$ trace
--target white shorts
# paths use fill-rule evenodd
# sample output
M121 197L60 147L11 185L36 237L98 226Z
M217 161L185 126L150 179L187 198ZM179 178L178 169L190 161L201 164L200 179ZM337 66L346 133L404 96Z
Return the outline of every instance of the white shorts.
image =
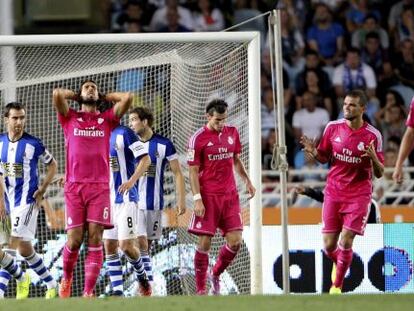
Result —
M11 236L20 238L26 241L30 241L34 239L36 231L37 224L37 220L39 209L35 202L27 205L23 205L16 207L11 210L11 223L12 227Z
M150 210L138 209L138 236L147 236L147 240L155 240L160 238L162 233L162 225L161 221L162 215L162 210Z
M124 203L111 205L112 224L113 223L115 228L104 230L103 239L122 240L136 239L137 235L137 210L138 208L137 203L133 202Z

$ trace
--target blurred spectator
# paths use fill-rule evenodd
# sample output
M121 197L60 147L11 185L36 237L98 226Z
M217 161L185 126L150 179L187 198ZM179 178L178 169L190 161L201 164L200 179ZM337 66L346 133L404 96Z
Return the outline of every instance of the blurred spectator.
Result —
M366 35L371 32L377 33L379 37L381 46L384 50L388 50L389 46L389 37L387 33L380 25L376 16L372 14L367 14L365 18L361 28L357 29L352 35L352 46L359 49L362 49L366 41Z
M323 4L324 4L329 7L329 8L332 12L336 12L344 3L349 2L346 0L311 0L312 5L315 6L320 3Z
M346 12L346 27L350 35L357 30L361 28L364 22L364 20L368 14L374 15L378 19L380 18L380 14L377 10L372 10L369 5L369 0L351 0L349 9Z
M388 17L388 29L389 33L394 33L395 30L397 26L397 24L401 17L401 13L403 12L403 8L406 7L413 7L414 5L414 0L402 0L395 4L391 7L389 16Z
M367 94L370 98L375 95L376 81L375 74L373 70L370 66L366 64L361 62L359 49L351 48L346 52L346 60L341 64L336 67L334 71L333 82L337 96L342 98L345 94L351 90L356 89L367 89Z
M158 32L190 32L192 31L188 28L180 24L180 17L177 9L175 8L168 8L167 12L166 13L166 19L167 25L160 28L159 28Z
M271 170L271 163L273 155L273 149L277 141L277 133L276 129L272 128L274 129L270 129L267 136L262 136L262 169L265 170Z
M412 7L404 7L400 18L397 23L397 26L393 34L394 36L395 41L394 46L398 48L402 42L406 39L414 40L414 12Z
M304 68L305 62L303 55L305 44L302 35L294 21L294 20L285 9L282 9L280 13L281 21L281 29L282 51L282 55L285 68L289 74L290 82L293 83L297 74Z
M313 25L308 29L307 36L307 42L310 48L316 51L318 51L326 65L333 66L337 64L341 61L344 48L344 30L341 25L332 21L332 14L327 5L320 3L315 6L315 12L313 20Z
M262 12L258 10L257 0L235 0L234 5L235 8L234 13L234 25L239 24L251 18L259 16ZM262 47L265 40L266 28L263 16L262 18L258 18L251 21L238 27L237 26L237 30L244 31L248 30L259 31L261 34Z
M374 179L374 188L375 190L374 195L376 200L380 200L383 199L383 203L388 204L392 204L395 199L393 198L389 198L384 200L383 197L386 191L396 192L400 191L400 187L396 184L394 182L392 178L392 171L385 170L383 176L379 179ZM384 168L394 168L397 160L398 154L398 149L391 148L387 147L384 152ZM410 200L404 199L398 203L401 204L407 204ZM410 178L409 174L405 172L404 176L404 180L409 180Z
M375 120L377 125L379 123L378 122L384 118L384 113L385 115L386 108L396 104L397 105L401 105L399 106L405 107L404 101L401 95L396 91L392 89L388 89L385 93L385 95L381 102L381 106L380 108L375 115Z
M304 27L306 20L306 15L309 10L309 5L308 1L300 0L278 0L277 3L276 8L279 9L285 9L293 20L293 21L297 26L302 33L303 33Z
M303 71L298 74L295 80L295 88L297 93L303 93L303 91L306 87L306 70L313 70L317 73L320 84L324 90L332 88L331 80L328 74L323 68L320 62L319 54L313 50L307 50L305 57L305 67Z
M332 88L330 87L326 88L321 82L318 75L317 71L313 69L308 69L303 73L305 76L305 87L297 92L296 101L296 110L303 108L303 94L307 92L311 92L315 97L317 102L317 106L325 108L328 112L331 119L336 118L337 112L336 105L334 105L335 101L335 96Z
M271 87L266 87L268 88L263 89L262 93L261 114L261 129L262 137L267 137L272 129L275 130L277 123L276 118L277 114L275 110L273 99L273 91Z
M302 95L303 101L303 109L296 111L293 115L293 119L292 124L296 142L299 142L300 138L304 135L315 140L317 143L321 136L326 125L330 121L329 115L326 109L318 107L317 106L316 96L311 92L307 91Z
M195 31L218 31L223 30L225 26L224 22L224 18L222 13L220 9L214 6L212 0L198 0L198 10L194 14L194 23Z
M140 20L131 19L126 22L124 28L125 26L125 32L128 33L139 33L143 32L143 28Z
M140 21L141 24L144 11L142 4L138 1L128 0L130 1L127 1L123 8L122 12L118 15L114 24L112 30L116 32L127 32L127 23L132 20L136 21Z
M381 132L383 136L384 142L384 149L388 147L387 144L389 137L395 136L398 137L402 137L404 133L406 128L405 124L406 116L405 110L403 105L400 105L396 103L392 103L390 100L382 110L384 110L383 117L376 119L377 127ZM376 117L379 115L377 113Z
M374 32L369 32L365 37L365 43L361 51L361 61L369 65L374 71L376 75L377 79L381 79L384 72L384 67L385 63L389 63L388 56L387 52L381 47L380 40L378 33Z
M400 48L400 52L393 58L395 63L394 66L394 71L397 77L401 83L414 89L414 41L410 39L406 39L402 41Z
M150 31L156 32L163 28L165 30L167 26L167 12L170 11L176 10L179 18L178 23L182 26L191 31L194 29L194 23L192 15L190 10L179 5L177 0L166 0L166 5L156 10L152 17L149 27Z

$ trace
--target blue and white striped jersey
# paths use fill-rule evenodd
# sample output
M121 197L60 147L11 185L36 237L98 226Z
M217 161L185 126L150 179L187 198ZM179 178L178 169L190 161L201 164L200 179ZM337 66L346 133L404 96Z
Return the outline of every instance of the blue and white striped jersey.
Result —
M26 205L35 202L33 196L38 188L39 177L38 170L38 163L39 159L46 165L50 163L53 159L52 155L44 146L41 140L27 133L23 133L22 137L18 140L14 142L10 141L6 132L0 135L0 158L1 162L0 169L0 174L4 177L5 185L5 196L6 208L10 210L22 205Z
M148 153L147 145L139 141L135 133L130 128L120 125L112 131L110 139L110 178L111 202L116 204L130 202L138 202L138 192L136 187L132 187L127 193L123 194L119 193L118 189L121 184L127 181L133 174L140 158Z
M147 141L149 154L151 159L151 163L145 175L140 178L138 183L139 195L139 202L138 204L140 209L155 210L163 210L164 199L163 197L164 189L163 185L164 183L164 174L166 163L178 158L175 147L171 141L167 138L157 134L155 134Z

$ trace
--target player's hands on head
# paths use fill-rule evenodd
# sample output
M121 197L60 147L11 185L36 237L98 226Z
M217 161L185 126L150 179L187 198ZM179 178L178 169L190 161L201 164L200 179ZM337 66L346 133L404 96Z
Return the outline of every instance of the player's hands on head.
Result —
M194 201L194 212L195 216L202 217L203 219L205 212L205 208L203 203L201 199Z

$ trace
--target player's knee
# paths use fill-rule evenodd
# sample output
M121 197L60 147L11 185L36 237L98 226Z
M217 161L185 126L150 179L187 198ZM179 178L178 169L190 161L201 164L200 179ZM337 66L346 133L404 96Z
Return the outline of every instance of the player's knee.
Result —
M72 238L68 238L67 242L67 246L69 249L70 250L76 250L80 248L82 243L82 239L81 238L73 237Z
M203 240L199 241L198 245L198 249L201 251L205 252L209 252L211 247L211 240L206 239L208 240Z
M228 243L228 247L234 252L238 252L240 250L241 246L241 241L234 241L230 243Z
M136 251L134 247L133 241L120 241L119 248L120 246L121 251L127 255L127 256L131 257L132 253L135 253Z

